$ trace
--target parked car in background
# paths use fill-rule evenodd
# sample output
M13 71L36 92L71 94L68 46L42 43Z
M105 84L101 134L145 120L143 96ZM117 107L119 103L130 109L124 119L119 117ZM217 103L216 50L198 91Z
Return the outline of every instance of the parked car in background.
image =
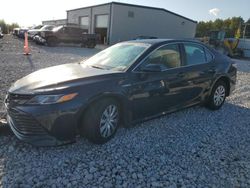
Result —
M43 39L41 37L41 32L46 31L51 31L56 27L52 25L45 25L35 33L33 37L33 41L34 41L38 44L42 44L43 43Z
M42 26L42 27L38 29L34 29L28 30L28 35L30 40L31 38L33 40L35 36L38 36L36 35L40 36L41 35L41 31L49 31L54 30L52 29L56 26L50 25L46 25Z
M0 38L3 38L2 28L0 26Z
M19 34L20 28L14 28L12 33L14 36L18 36Z
M49 46L55 46L60 43L73 43L80 44L83 46L87 45L85 46L92 48L94 48L96 45L96 40L93 40L93 35L91 34L86 34L84 29L83 29L78 26L69 25L65 25L63 26L59 26L55 28L51 31L41 31L41 36L43 43L45 43ZM89 35L89 39L88 41L88 37Z
M29 39L33 39L33 38L39 31L43 26L44 25L37 25L39 26L32 27L32 28L28 30L28 37Z
M232 60L203 44L192 40L178 40L152 39L150 40L130 41L117 44L100 52L82 63L68 64L43 69L33 73L15 82L9 90L5 102L8 123L15 134L19 139L35 145L51 145L67 143L75 140L77 135L85 136L91 141L98 144L103 144L114 136L119 125L129 126L131 124L150 119L171 112L198 104L202 104L212 110L217 110L221 108L226 98L235 89L237 70Z
M25 36L25 34L28 30L28 28L20 28L17 36L20 38L24 38Z

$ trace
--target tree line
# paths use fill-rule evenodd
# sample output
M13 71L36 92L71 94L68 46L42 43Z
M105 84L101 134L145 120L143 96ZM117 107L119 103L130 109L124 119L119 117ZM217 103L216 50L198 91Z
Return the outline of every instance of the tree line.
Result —
M206 22L202 21L198 22L196 32L196 37L202 37L209 36L209 32L213 30L225 30L226 32L226 36L224 37L230 38L234 38L240 28L241 33L241 37L243 36L244 24L250 24L250 17L245 23L245 20L241 17L233 17L224 20L222 19L217 19L214 21L208 21ZM8 24L3 20L0 19L0 26L4 34L8 34L10 32L15 28L17 28L20 26L16 23ZM249 38L250 36L250 26L247 28L249 28L246 32L246 36L247 34Z
M205 22L203 21L198 22L196 32L196 37L202 37L209 36L209 32L213 30L224 30L226 33L226 38L234 38L237 33L239 30L240 28L241 36L242 37L244 29L244 24L250 24L250 18L246 21L241 17L231 17L233 18L223 19L217 19L214 21L209 21ZM249 31L246 31L246 34L250 34Z
M0 19L0 26L3 33L3 34L7 34L15 28L18 28L20 26L16 23L9 24L5 22L5 21Z

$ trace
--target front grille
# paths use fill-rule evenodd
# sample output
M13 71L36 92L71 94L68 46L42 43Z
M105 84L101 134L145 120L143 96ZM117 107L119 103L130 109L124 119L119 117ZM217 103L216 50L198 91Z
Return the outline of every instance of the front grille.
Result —
M33 96L34 95L30 95L18 94L8 93L8 96L9 100L30 100Z
M19 111L15 109L8 109L8 114L10 117L12 122L10 123L13 130L15 134L19 137L34 136L38 136L47 135L47 133L44 129L44 128L39 125L39 124L35 119L28 115L23 112Z
M6 102L12 104L23 104L30 100L33 96L34 95L28 95L18 94L8 93L7 97L6 98Z

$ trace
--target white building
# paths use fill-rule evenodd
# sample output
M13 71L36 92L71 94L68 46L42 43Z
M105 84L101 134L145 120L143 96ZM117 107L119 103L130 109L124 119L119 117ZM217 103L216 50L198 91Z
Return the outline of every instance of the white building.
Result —
M113 44L122 41L130 40L139 36L152 36L160 38L193 38L195 34L197 22L185 17L169 11L162 8L158 8L143 6L128 4L113 2L104 4L88 7L86 7L70 10L67 11L67 23L79 24L83 28L89 33L96 33L101 35L102 41L109 44Z

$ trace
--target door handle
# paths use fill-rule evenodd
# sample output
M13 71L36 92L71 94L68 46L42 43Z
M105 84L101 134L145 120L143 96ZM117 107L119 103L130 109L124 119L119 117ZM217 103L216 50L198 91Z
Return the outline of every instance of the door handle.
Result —
M206 72L211 73L215 73L216 72L214 68L211 68Z
M182 72L181 72L176 75L181 78L182 78L186 75Z
M208 70L206 71L209 73L215 73L217 71L215 69L217 68L214 66L210 66Z

